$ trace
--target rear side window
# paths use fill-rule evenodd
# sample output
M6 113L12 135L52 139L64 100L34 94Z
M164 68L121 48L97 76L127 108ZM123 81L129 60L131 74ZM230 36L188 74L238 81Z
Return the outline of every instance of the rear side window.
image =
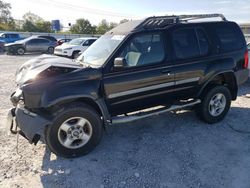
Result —
M198 41L197 39L195 30L191 28L192 29L187 28L189 29L182 29L174 31L173 36L173 44L176 56L179 59L183 59L195 57L199 56L200 54Z
M215 29L215 31L218 37L220 49L221 52L228 52L241 49L243 47L243 43L242 39L241 34L236 28L231 25L224 25L226 24L218 26Z
M93 44L96 40L97 39L90 39L89 41L89 45Z
M40 39L33 39L29 41L28 44L45 44L50 42L48 40Z
M18 38L18 34L10 34L11 38Z
M196 32L197 30L197 35L200 48L200 53L201 57L203 55L207 55L209 51L209 43L205 33L202 29L197 29Z

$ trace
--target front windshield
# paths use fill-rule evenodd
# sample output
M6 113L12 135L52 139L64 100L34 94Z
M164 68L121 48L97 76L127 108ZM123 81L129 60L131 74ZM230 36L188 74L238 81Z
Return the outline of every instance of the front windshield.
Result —
M123 40L125 36L123 35L104 35L101 37L96 41L85 51L79 56L77 60L83 63L99 67L102 66L111 54Z
M67 43L67 44L74 45L78 45L82 44L85 40L85 39L76 38L78 39L74 39Z

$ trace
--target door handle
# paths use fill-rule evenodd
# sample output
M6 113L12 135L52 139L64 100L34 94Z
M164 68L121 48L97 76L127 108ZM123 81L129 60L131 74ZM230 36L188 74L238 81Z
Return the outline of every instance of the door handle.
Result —
M170 75L171 71L167 69L163 69L162 71L161 69L161 73Z

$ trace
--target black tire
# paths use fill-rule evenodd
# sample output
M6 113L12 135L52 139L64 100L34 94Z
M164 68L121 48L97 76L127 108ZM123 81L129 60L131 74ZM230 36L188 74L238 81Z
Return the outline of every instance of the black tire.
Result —
M45 139L48 146L52 152L59 156L70 158L77 157L85 155L91 151L97 146L100 141L102 137L103 131L103 125L99 114L91 107L85 104L72 104L64 107L59 111L56 112L53 121L52 125L48 126L48 127L45 132ZM63 123L64 122L68 119L72 117L77 117L75 116L85 118L91 124L92 128L92 134L87 143L79 148L74 149L65 147L60 141L59 138L59 132L58 134L59 129Z
M78 51L74 51L72 55L72 59L76 59L79 55L80 52Z
M196 114L198 117L198 118L207 123L212 124L222 121L225 117L229 110L231 105L231 94L228 88L224 86L215 86L210 89L207 92L201 100L202 100L201 104L199 104L195 110ZM210 103L216 95L218 95L221 94L225 97L223 97L225 103L224 107L225 106L218 115L214 116L210 111L210 107L211 107Z
M53 54L54 52L54 47L49 47L47 51L48 54Z
M17 55L23 55L25 53L25 49L21 47L17 48L16 51Z

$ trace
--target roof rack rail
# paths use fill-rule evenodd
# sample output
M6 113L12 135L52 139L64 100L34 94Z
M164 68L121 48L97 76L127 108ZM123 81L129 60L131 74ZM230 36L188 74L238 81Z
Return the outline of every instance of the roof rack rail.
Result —
M178 15L166 16L162 16L150 17L144 20L141 25L142 25L142 27L146 29L159 28L163 28L169 25L178 23L187 22L191 20L202 19L219 17L223 20L221 21L227 21L224 15L222 14L195 14L193 15Z
M221 21L227 21L224 15L222 14L197 14L193 15L180 15L178 16L181 21L185 21L198 19L202 19L211 18L219 17L223 20Z

